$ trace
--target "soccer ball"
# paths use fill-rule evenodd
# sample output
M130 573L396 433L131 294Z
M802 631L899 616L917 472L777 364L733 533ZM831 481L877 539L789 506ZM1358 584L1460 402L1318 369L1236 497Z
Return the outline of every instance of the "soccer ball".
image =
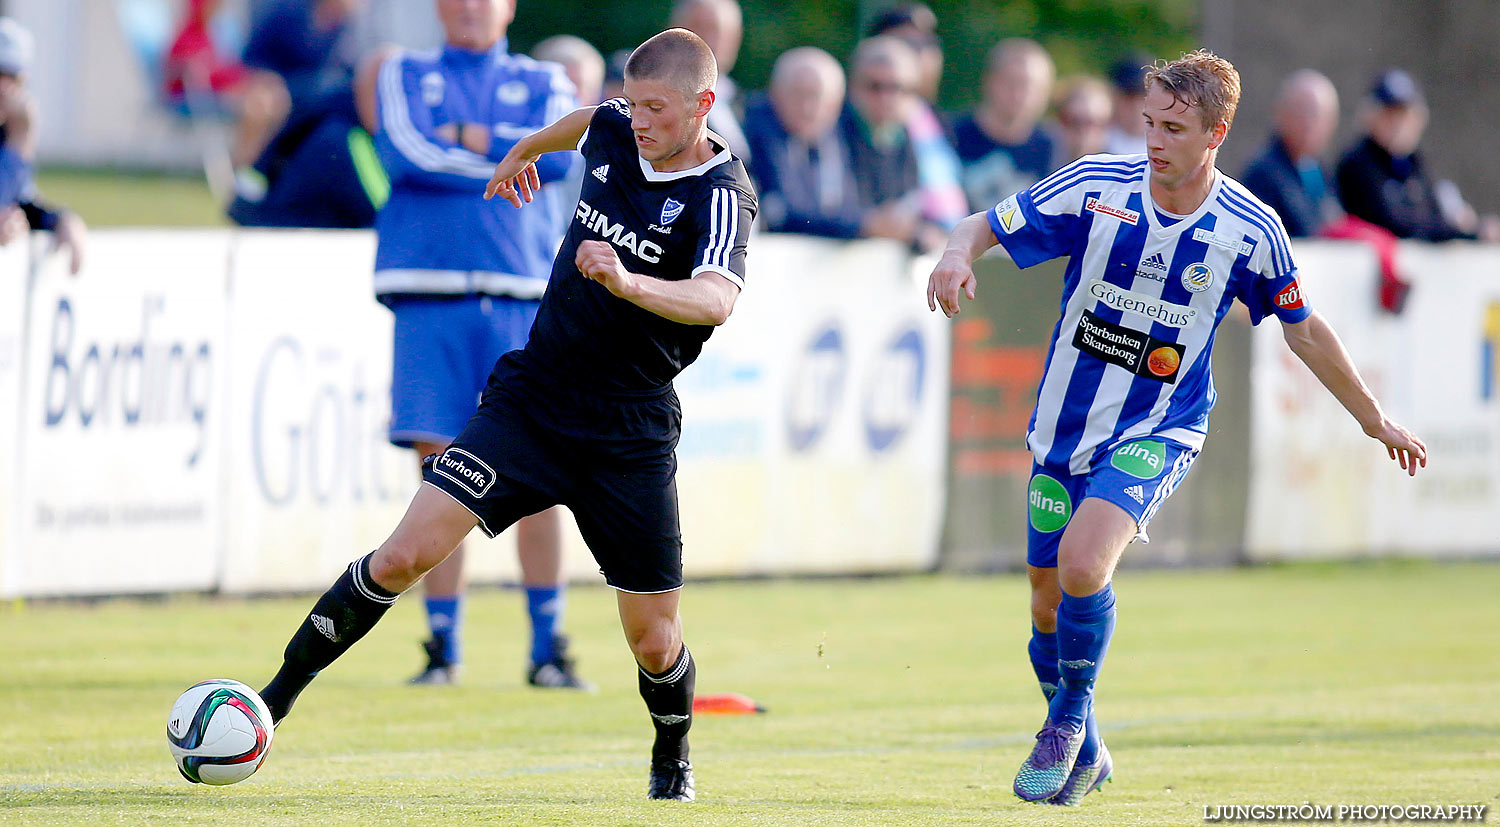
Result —
M184 692L173 705L167 724L168 746L179 772L190 782L217 785L232 784L246 779L256 771L263 762L271 745L274 731L270 712L256 691L240 682L226 679L213 679L196 684Z

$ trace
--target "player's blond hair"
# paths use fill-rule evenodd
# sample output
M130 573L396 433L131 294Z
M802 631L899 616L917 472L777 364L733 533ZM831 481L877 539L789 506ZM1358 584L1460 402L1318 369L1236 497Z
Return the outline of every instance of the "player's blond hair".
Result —
M1238 72L1230 62L1204 49L1198 49L1172 61L1158 61L1148 68L1143 86L1148 90L1154 85L1158 85L1178 102L1199 109L1205 130L1211 129L1219 121L1231 126L1241 94L1241 84Z

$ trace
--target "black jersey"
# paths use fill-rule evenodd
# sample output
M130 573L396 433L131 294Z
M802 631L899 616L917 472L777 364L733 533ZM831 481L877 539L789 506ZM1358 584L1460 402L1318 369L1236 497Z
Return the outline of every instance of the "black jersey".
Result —
M527 345L516 357L520 365L538 379L571 384L608 393L647 394L665 390L675 376L696 359L714 327L674 322L614 296L602 285L583 276L574 263L579 243L590 239L611 242L626 270L666 280L683 280L713 271L744 288L747 239L757 210L756 196L742 163L721 146L713 158L694 169L658 173L636 151L627 102L616 98L598 106L578 148L586 161L581 194L557 257Z

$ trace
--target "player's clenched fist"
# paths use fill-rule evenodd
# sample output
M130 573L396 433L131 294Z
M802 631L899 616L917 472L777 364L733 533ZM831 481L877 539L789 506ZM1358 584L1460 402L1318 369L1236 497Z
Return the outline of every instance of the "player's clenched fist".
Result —
M960 289L971 300L975 298L976 279L971 264L958 255L945 254L930 276L927 291L929 310L942 309L946 316L950 318L960 312L959 295Z
M615 250L609 243L596 240L580 242L575 259L575 263L580 272L586 277L603 285L615 295L626 299L633 277L623 266Z

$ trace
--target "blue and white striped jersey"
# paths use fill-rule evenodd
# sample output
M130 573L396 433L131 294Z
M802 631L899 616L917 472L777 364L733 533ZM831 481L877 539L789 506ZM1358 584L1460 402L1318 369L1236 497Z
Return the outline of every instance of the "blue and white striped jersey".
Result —
M1284 322L1300 322L1312 312L1301 291L1287 236L1276 213L1220 171L1207 199L1191 216L1177 217L1160 212L1151 199L1145 155L1084 157L1000 203L987 214L993 232L1020 268L1068 255L1059 320L1053 332L1027 442L1038 463L1085 474L1096 458L1126 440L1155 435L1200 449L1215 398L1210 359L1216 328L1236 297L1246 304L1254 324L1273 313Z

